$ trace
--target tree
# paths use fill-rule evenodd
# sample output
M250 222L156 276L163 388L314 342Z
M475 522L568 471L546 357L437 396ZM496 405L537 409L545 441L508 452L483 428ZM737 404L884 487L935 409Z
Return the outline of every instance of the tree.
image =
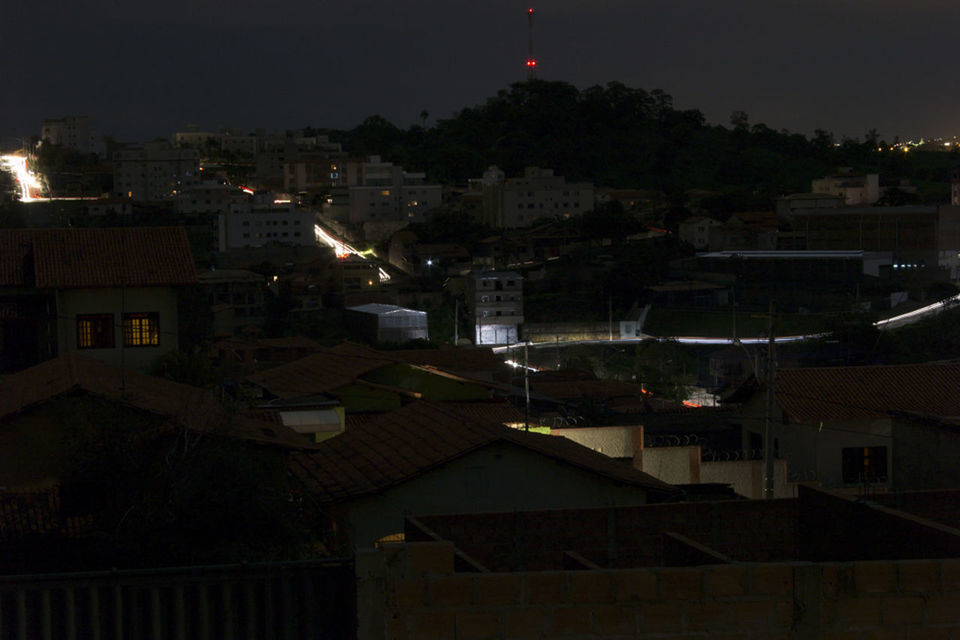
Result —
M635 355L636 376L646 390L657 396L680 402L687 399L690 389L696 381L696 366L694 361L684 349L676 341L662 341L652 340L644 342L636 348Z

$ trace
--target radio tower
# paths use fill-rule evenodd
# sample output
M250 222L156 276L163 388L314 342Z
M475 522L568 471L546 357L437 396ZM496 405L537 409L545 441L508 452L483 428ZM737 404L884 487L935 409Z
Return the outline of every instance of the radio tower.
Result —
M528 20L528 56L526 62L528 80L534 78L537 64L537 62L534 56L533 35L533 22L534 10L532 7L527 10Z

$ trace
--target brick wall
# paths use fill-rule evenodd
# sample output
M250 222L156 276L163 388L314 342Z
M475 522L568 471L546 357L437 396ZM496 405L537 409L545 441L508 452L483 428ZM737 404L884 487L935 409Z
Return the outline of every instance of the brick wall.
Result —
M677 533L738 561L767 561L796 559L797 501L784 499L765 501L739 501L661 504L622 508L565 510L446 516L422 516L417 519L442 539L455 540L459 549L492 571L562 569L564 551L572 551L604 568L655 566L674 563L664 557L662 535L665 531ZM432 539L413 527L407 526L407 541L424 541Z
M411 543L358 559L359 591L373 596L360 609L360 640L503 639L575 637L597 639L691 638L814 639L853 640L863 638L896 638L900 640L960 637L960 559L928 561L886 561L811 564L807 563L735 564L688 568L644 568L638 569L454 574L452 543Z

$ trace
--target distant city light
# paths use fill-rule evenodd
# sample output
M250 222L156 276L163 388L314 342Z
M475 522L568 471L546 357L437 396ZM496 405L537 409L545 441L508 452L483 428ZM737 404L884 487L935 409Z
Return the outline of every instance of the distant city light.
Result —
M327 232L319 225L315 225L314 230L317 241L333 248L337 257L342 260L346 258L350 255L355 255L366 260L366 252L362 252L358 251L349 245L339 240ZM389 274L381 267L379 267L379 278L381 283L389 281L391 279Z
M42 189L42 184L38 177L31 173L27 167L27 161L26 157L15 155L5 155L0 157L0 168L12 173L18 184L20 189L20 200L24 202L44 199L34 194Z

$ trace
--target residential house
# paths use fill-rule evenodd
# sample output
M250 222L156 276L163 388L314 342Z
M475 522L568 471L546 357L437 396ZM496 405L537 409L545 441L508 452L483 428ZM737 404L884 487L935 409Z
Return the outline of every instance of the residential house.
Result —
M678 236L680 240L686 242L691 245L697 250L702 250L707 249L710 245L711 228L723 226L721 222L712 218L700 216L694 216L686 219L680 222L678 228Z
M154 427L156 434L185 429L215 437L237 438L283 452L293 449L309 449L310 441L284 425L263 421L250 414L234 414L220 404L214 395L206 390L139 373L71 353L4 377L0 383L0 486L9 489L33 489L57 485L69 459L71 439L77 437L76 429L84 419L106 422L115 416L117 425L140 424L145 420Z
M870 205L876 203L881 197L879 178L879 174L856 174L851 167L840 167L836 174L812 180L811 185L811 192L817 194L830 194L842 198L845 205Z
M960 380L960 364L927 364L781 369L777 372L775 412L772 419L775 450L787 461L789 478L794 481L816 481L827 488L851 492L874 491L896 491L960 487L960 474L955 463L960 455L960 433L957 418L960 414L960 398L956 393ZM758 392L743 403L739 417L744 449L762 448L765 393Z
M206 297L213 316L215 336L231 336L247 327L262 327L265 319L265 294L267 290L264 276L251 271L235 269L204 270L198 273L197 278L200 290Z
M456 512L512 511L519 509L556 509L593 506L634 506L678 496L678 489L568 440L518 430L470 415L443 404L415 402L351 428L343 434L320 443L316 452L291 455L291 470L313 496L352 537L353 545L364 548L403 531L403 517L408 514L436 514Z
M492 398L495 391L505 392L509 389L505 385L475 377L448 372L435 367L411 363L403 359L404 352L386 352L347 342L332 348L322 349L304 358L247 376L245 381L265 398L291 399L323 394L339 398L348 413L389 411L412 399L423 399L447 402L467 402L486 401Z
M73 351L128 369L145 369L161 354L179 347L178 316L178 289L196 284L196 272L185 230L178 227L150 228L0 230L0 371L13 371Z

